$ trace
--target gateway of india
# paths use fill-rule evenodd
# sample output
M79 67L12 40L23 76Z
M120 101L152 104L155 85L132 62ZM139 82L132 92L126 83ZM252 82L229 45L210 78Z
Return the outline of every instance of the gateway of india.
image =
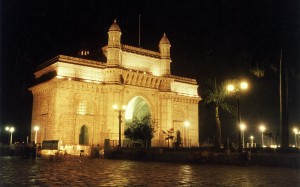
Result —
M106 62L102 62L69 56L59 55L37 67L35 74L36 84L29 89L33 95L32 121L31 129L39 125L39 133L31 132L31 140L37 139L37 144L47 140L59 140L64 145L98 145L103 146L106 139L118 141L121 135L122 147L126 138L123 133L135 117L142 117L150 114L155 126L155 133L151 143L152 147L165 147L169 145L166 139L168 135L166 131L173 131L174 140L181 138L181 146L185 147L189 146L194 147L199 146L198 111L198 103L201 99L198 94L198 86L195 79L171 75L170 43L165 33L158 44L159 52L127 45L121 43L121 30L115 19L108 32L108 45L101 48L106 58ZM88 54L88 51L81 51L82 55ZM127 107L122 109L123 104ZM115 109L118 104L119 108Z

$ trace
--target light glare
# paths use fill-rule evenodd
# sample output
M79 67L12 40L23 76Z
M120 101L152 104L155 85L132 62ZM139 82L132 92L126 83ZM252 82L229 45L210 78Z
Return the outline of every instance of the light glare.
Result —
M114 104L113 107L113 109L118 110L118 108L119 108L117 104Z
M234 85L231 85L231 84L227 86L227 90L230 91L234 91Z
M298 129L296 128L293 129L293 130L296 135L298 133Z
M35 126L34 129L36 131L40 130L39 129L39 126Z
M266 129L264 125L260 125L260 127L259 128L261 132L264 132Z
M246 125L242 123L240 125L240 130L244 131L246 129Z
M240 88L244 90L248 88L248 83L246 82L242 82L240 86L242 87Z

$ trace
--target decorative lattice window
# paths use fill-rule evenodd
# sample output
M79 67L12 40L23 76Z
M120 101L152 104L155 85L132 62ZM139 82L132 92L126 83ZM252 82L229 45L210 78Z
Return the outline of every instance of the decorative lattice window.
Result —
M87 106L86 101L83 101L79 103L77 110L77 114L84 115L87 113Z

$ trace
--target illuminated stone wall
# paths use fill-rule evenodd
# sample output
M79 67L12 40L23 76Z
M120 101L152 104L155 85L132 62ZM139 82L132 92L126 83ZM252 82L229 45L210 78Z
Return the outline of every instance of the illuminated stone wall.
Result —
M37 139L40 144L44 140L60 140L66 145L73 145L84 144L89 145L104 144L104 139L118 140L119 134L118 112L114 111L112 107L115 104L129 106L123 113L123 122L130 121L133 116L139 114L138 110L151 113L152 118L156 125L156 133L152 141L152 146L166 146L164 131L174 128L174 135L179 132L182 139L183 146L198 146L198 103L200 99L197 90L198 86L196 80L172 75L170 71L170 44L165 34L159 44L160 52L151 51L122 44L111 40L111 37L121 37L121 32L115 21L109 31L109 44L101 49L108 58L106 63L61 55L54 58L40 65L35 73L35 77L38 83L29 89L33 93L32 127L36 125L40 126ZM190 127L184 126L184 121L189 121ZM122 140L124 140L124 125L122 125ZM34 140L34 131L30 138Z

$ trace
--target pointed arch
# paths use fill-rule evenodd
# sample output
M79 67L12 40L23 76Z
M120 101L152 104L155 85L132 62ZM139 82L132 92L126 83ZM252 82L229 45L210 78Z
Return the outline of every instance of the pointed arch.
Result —
M128 102L127 107L125 113L125 120L128 122L133 121L131 120L135 117L139 117L138 118L148 115L152 114L151 113L151 109L148 101L144 98L140 96L135 96Z

